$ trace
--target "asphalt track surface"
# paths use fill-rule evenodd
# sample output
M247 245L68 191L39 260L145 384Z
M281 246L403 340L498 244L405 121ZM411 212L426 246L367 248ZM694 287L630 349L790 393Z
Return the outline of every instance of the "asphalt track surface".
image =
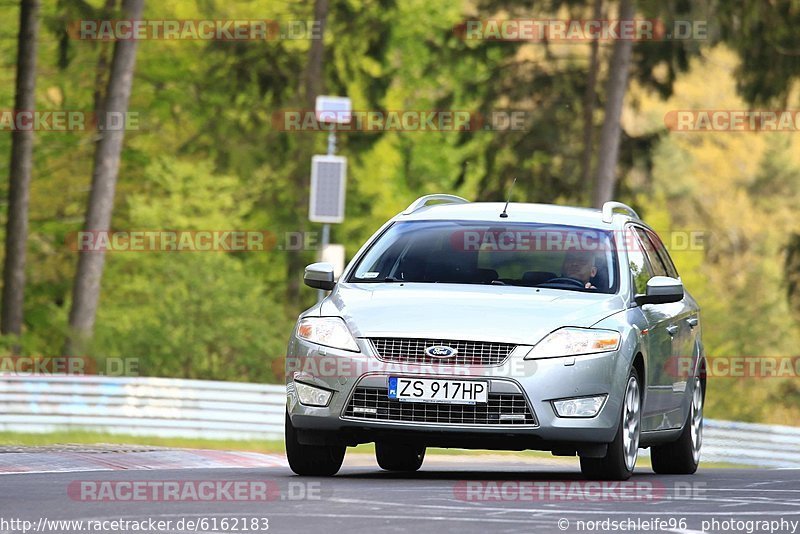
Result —
M518 456L457 456L429 455L419 473L399 475L381 471L369 455L350 455L339 475L332 478L295 477L279 455L252 455L248 461L230 459L203 466L177 467L182 458L165 449L148 452L150 461L137 466L124 460L133 454L126 450L104 458L120 458L94 470L71 459L49 468L52 472L0 473L0 532L23 532L23 521L30 521L27 532L264 532L265 522L253 528L255 520L268 519L268 532L320 533L426 532L491 533L514 532L800 532L800 470L701 469L693 476L659 476L644 467L624 486L589 484L581 478L576 459L545 460ZM166 481L196 488L202 483L239 483L239 487L250 488L253 480L268 483L267 498L251 489L239 495L247 500L229 500L223 490L214 501L199 501L186 494L167 502L146 492L135 500L124 500L128 494L116 493L99 501L102 492L81 494L79 488L130 488L134 483L163 489ZM168 528L135 530L119 526L93 530L87 523L79 529L53 523L57 520L151 520L172 521ZM13 463L16 451L0 452L7 466ZM49 457L58 456L46 451L39 452ZM186 521L198 522L188 529ZM183 520L182 529L174 523Z

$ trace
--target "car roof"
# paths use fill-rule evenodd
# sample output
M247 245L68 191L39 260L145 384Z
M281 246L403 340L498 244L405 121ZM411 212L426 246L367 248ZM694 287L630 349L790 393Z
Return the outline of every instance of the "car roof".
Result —
M433 220L449 220L495 222L499 223L508 222L530 222L607 229L615 227L631 220L640 221L624 214L615 213L611 222L604 222L603 213L600 209L529 203L509 203L506 211L508 218L499 217L505 206L505 202L469 202L425 205L410 212L408 210L394 218L398 221Z

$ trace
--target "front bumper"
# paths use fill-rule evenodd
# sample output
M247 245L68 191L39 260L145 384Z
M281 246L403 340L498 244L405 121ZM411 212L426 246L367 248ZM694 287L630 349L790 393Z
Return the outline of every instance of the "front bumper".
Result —
M421 442L430 446L505 449L577 450L583 444L604 444L612 441L616 433L630 360L619 351L594 355L533 360L524 360L524 355L530 347L519 347L501 366L479 367L409 365L379 361L367 339L357 339L361 352L357 353L320 346L292 336L287 353L287 409L293 425L304 442L313 443L337 441L351 445L383 439ZM374 420L345 413L356 387L386 387L389 376L487 379L490 394L522 394L534 417L525 424L470 424ZM565 418L556 416L551 400L601 394L608 396L598 415L591 418ZM293 387L295 380L331 390L333 394L328 407L311 407L300 404Z

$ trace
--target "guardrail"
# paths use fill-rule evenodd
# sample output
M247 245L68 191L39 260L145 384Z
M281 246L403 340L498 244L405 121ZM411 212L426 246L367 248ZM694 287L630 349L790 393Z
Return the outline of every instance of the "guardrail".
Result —
M197 380L133 377L118 378L95 376L34 376L0 375L0 431L39 433L67 430L85 430L138 436L183 437L240 440L259 440L282 439L285 407L285 386ZM755 466L787 468L800 467L800 428L713 420L705 420L703 460Z
M282 439L285 409L285 386L213 381L137 377L67 376L39 376L33 377L0 375L0 431L41 433L77 429L129 435L243 440Z
M800 468L800 428L786 426L757 424L714 420L705 420L704 425L704 436L702 458L708 461L726 462L764 467L789 468Z

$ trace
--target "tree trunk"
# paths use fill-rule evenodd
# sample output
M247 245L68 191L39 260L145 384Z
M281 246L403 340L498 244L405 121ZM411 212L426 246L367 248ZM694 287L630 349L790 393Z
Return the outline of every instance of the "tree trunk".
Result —
M101 40L98 44L99 48L98 60L95 72L94 99L94 109L95 113L98 117L103 113L106 95L104 90L107 84L106 81L108 70L108 49L110 42ZM102 12L102 19L112 19L113 17L116 0L106 0Z
M788 243L786 246L786 254L784 266L784 278L787 283L787 295L790 309L796 320L800 320L800 234L796 233L792 233L789 237Z
M106 129L100 133L100 138L96 146L91 191L84 227L85 231L100 232L109 231L125 127L117 129ZM74 281L72 306L69 317L70 332L65 349L68 354L79 354L84 352L88 342L92 337L100 291L105 255L102 251L81 251L79 255L78 266ZM115 43L103 117L98 122L102 125L110 112L123 115L127 112L134 71L137 40L120 40ZM140 20L145 0L123 0L123 20Z
M321 94L324 78L323 69L324 47L324 34L329 8L329 0L314 0L314 20L319 22L319 39L311 39L307 63L301 82L301 98L307 110L314 110L316 97ZM293 176L293 188L295 192L295 212L297 216L297 232L307 229L307 214L309 193L310 159L313 154L313 141L318 137L313 133L302 133L298 134L297 162ZM304 266L303 250L287 249L287 283L286 302L292 314L296 313L300 305L301 272Z
M32 130L13 130L12 135L9 180L9 202L6 235L0 332L20 336L23 317L26 251L28 228L28 211L30 184L32 168L32 155L34 134ZM15 105L15 111L35 111L35 94L39 0L22 0L20 8L20 27L18 39L17 71ZM13 352L18 352L20 348L15 346Z
M304 74L304 92L306 104L309 109L314 109L316 97L321 93L323 85L323 69L324 41L323 37L328 15L329 5L329 0L315 0L314 7L314 21L319 21L319 32L320 38L311 40L308 58L307 68Z
M595 37L590 44L590 58L587 76L586 86L583 98L583 152L581 162L582 171L581 184L581 201L586 202L591 201L591 194L592 156L594 145L594 115L597 96L596 86L599 68L599 40ZM594 0L593 20L602 20L603 0Z
M593 202L594 206L599 208L607 201L612 199L614 195L616 182L616 168L618 160L621 131L620 121L623 103L627 88L629 69L633 43L632 40L617 40L614 45L610 63L603 125L602 125ZM620 0L619 13L619 20L631 20L634 15L634 9L633 0Z

